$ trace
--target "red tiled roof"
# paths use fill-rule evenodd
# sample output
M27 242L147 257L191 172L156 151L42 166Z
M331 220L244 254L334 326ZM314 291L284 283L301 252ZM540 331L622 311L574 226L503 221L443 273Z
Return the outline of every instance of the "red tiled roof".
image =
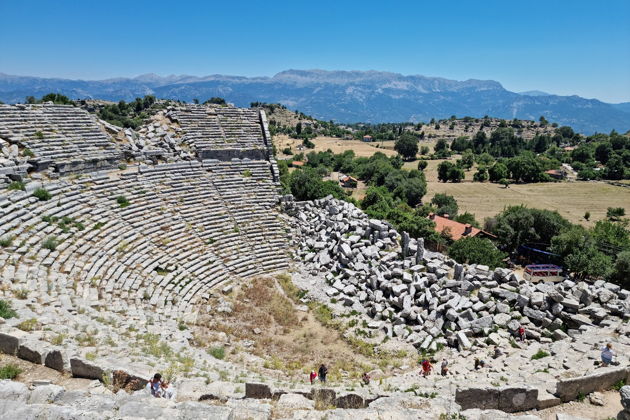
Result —
M545 173L553 176L563 176L563 173L561 171L552 169L553 170L549 170L545 171Z
M295 166L304 166L305 163L302 161L292 161L292 165Z
M450 219L446 217L430 214L428 217L435 222L436 226L435 227L436 232L441 233L446 230L447 230L453 240L458 240L464 237L472 237L476 236L480 233L483 233L489 236L493 236L486 232L467 224L461 223Z

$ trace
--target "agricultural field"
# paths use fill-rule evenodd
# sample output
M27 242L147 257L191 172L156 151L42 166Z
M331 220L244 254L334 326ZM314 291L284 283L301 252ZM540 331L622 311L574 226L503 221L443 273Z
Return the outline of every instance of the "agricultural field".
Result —
M307 153L313 151L318 152L330 149L336 154L341 153L347 150L353 150L358 157L368 157L379 151L384 153L389 156L394 156L397 154L393 149L393 142L386 142L391 144L391 148L380 148L380 143L368 143L358 140L347 140L339 138L329 137L318 137L314 139L315 149L300 148L302 144L302 140L294 139L290 138L286 135L279 134L275 136L273 140L277 150L279 159L291 157L293 155L286 155L282 153L283 149L290 147L294 155L301 152Z
M480 222L501 212L506 206L522 204L534 208L555 210L572 222L591 227L598 220L605 219L607 207L623 207L630 212L630 187L615 186L603 181L552 182L548 183L512 184L507 188L497 184L472 182L472 177L477 168L466 171L466 179L460 183L447 183L439 182L437 176L437 167L442 160L429 160L425 172L427 183L427 193L424 201L430 200L437 193L445 193L455 196L461 212L467 211L474 214L476 219ZM375 143L366 143L359 141L319 137L314 139L315 149L304 149L305 154L312 150L323 151L330 149L335 153L341 153L346 150L353 150L357 156L369 156L378 151L391 156L396 154L393 149L393 142ZM286 147L290 145L295 153L301 141L290 139L286 136L276 136L276 146ZM353 190L353 198L362 199L368 186L360 182L358 189ZM403 163L404 169L417 169L417 160ZM421 141L421 146L426 145L433 149L434 141ZM584 219L585 212L591 212L589 221ZM454 163L460 156L453 155L450 159Z

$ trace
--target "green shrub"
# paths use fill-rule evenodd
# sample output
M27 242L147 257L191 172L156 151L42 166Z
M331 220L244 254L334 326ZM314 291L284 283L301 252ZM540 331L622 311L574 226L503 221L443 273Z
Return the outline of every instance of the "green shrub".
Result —
M249 170L244 170L242 174L243 177L250 177L252 176L252 172Z
M34 157L34 153L28 148L24 148L23 151L23 155L27 157Z
M50 193L45 189L40 187L41 188L37 188L33 193L33 196L37 198L41 201L47 201L52 197Z
M14 236L8 236L0 238L0 247L4 248L8 247L12 245L13 237Z
M30 332L36 329L38 325L38 323L37 319L33 318L32 318L22 322L16 326L19 329L25 331Z
M208 353L217 359L221 360L225 358L225 351L224 347L213 347L209 349L208 348Z
M11 380L16 378L22 371L19 367L14 364L9 364L4 366L0 367L0 379L9 379Z
M97 222L93 227L92 229L95 230L99 230L106 224L103 222Z
M613 385L613 389L617 390L618 391L624 386L626 385L626 381L622 379Z
M539 349L535 354L531 356L531 360L536 360L549 356L549 353L548 353L541 349Z
M130 205L130 203L126 197L124 196L118 196L116 199L117 203L119 204L120 208L124 208Z
M0 317L6 319L12 318L16 318L17 317L17 313L12 309L10 302L4 301L5 300L0 300Z
M35 133L35 137L39 139L43 139L44 138L44 134L40 131L36 131Z
M49 237L43 242L42 247L51 251L54 251L59 244L58 239L54 236L50 236L52 237Z
M10 190L20 190L24 191L25 189L25 183L20 181L15 181L11 183L10 183L7 188Z

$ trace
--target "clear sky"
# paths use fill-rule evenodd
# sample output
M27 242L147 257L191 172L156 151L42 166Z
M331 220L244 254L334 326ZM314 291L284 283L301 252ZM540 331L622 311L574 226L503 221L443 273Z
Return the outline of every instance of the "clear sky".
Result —
M270 76L285 69L379 70L465 80L469 78L497 80L512 91L540 90L563 95L575 94L611 102L630 101L630 0L426 1L349 1L345 0L239 1L138 1L0 0L0 71L9 74L88 79L135 76L143 73L204 75L221 74L252 76Z

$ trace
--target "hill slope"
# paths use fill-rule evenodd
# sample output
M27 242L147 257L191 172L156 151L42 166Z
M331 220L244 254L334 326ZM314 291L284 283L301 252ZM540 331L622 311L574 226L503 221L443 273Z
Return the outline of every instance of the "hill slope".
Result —
M470 80L460 81L421 76L407 76L395 73L368 71L287 70L270 77L249 78L233 76L213 75L204 77L143 75L132 79L111 79L100 81L83 81L12 76L0 74L0 100L7 102L23 101L26 95L40 96L49 92L58 92L74 98L97 98L111 100L131 100L138 96L153 94L161 98L191 101L196 98L202 101L213 96L221 96L238 106L246 106L255 101L283 104L323 120L334 120L342 122L375 122L427 121L433 118L447 118L453 115L479 117L486 115L508 119L538 119L541 115L561 125L569 125L578 131L588 134L598 131L607 132L613 129L624 132L630 128L630 113L623 108L592 99L587 99L576 96L540 95L526 95L508 91L495 81Z

